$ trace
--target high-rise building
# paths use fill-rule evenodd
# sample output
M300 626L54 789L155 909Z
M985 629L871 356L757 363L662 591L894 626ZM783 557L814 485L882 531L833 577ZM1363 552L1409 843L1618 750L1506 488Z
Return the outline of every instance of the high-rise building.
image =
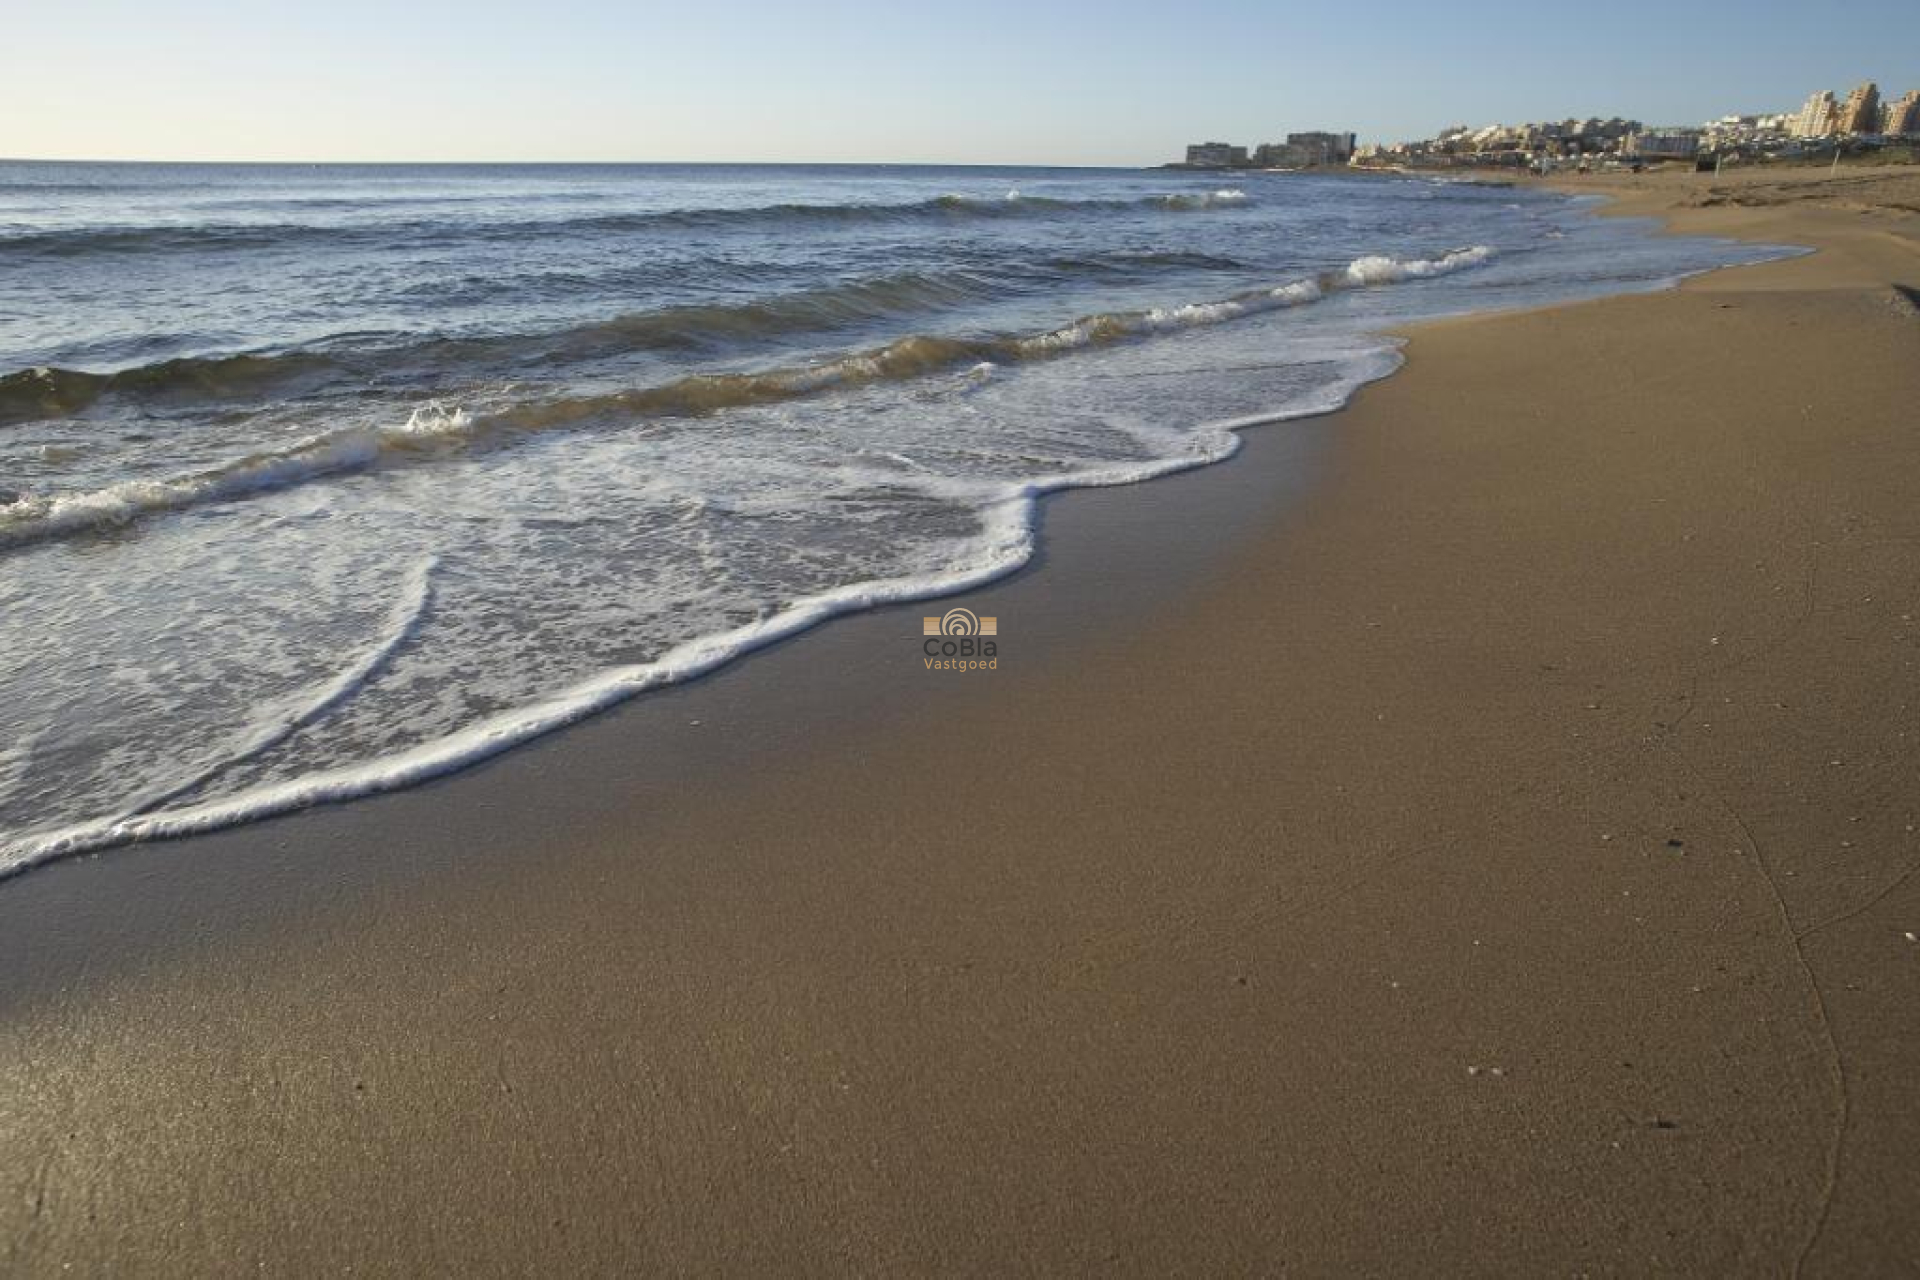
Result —
M1876 83L1869 81L1855 88L1839 111L1836 131L1851 134L1869 134L1878 132L1880 127L1880 98Z
M1823 137L1837 131L1837 119L1839 108L1831 91L1822 90L1813 94L1795 117L1791 132L1798 137Z
M1885 110L1882 131L1889 135L1909 135L1920 134L1920 89L1909 91L1899 99L1888 104Z

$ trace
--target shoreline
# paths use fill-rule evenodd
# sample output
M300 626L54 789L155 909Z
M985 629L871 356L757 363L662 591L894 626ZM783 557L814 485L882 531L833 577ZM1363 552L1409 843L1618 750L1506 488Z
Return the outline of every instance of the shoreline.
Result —
M1191 429L1194 442L1209 441L1209 448L1079 476L1049 475L1012 489L983 509L990 556L938 582L906 578L862 580L799 599L771 617L729 632L696 635L645 663L605 669L585 680L450 734L400 751L204 802L168 810L152 802L24 836L13 844L0 843L0 883L63 859L202 835L296 814L318 806L354 802L452 776L645 695L707 676L772 645L787 642L852 613L946 599L1023 571L1035 561L1041 504L1067 491L1133 487L1182 472L1231 461L1241 448L1245 431L1340 412L1360 389L1400 370L1403 329L1372 333L1375 349L1355 356L1341 381L1316 393L1315 402L1200 424ZM1464 315L1492 315L1578 304L1578 296L1532 306L1500 306ZM1445 274L1456 259L1486 251L1455 250L1437 261L1411 264ZM1653 290L1675 287L1686 275L1651 286ZM1320 283L1341 275L1335 270L1320 273Z
M1826 250L1635 295L1421 325L1400 371L1331 415L1249 432L1235 460L1124 490L1076 490L1045 505L1046 540L1026 573L944 601L1000 615L1008 669L926 682L912 604L857 615L473 769L411 790L188 840L46 866L0 891L0 1140L18 1152L0 1225L11 1267L511 1266L513 1259L608 1267L1421 1269L1439 1259L1535 1269L1886 1267L1917 1258L1915 963L1895 924L1919 918L1908 719L1897 692L1913 665L1913 321L1913 219L1812 209L1682 211L1771 240L1791 221ZM1564 350L1613 375L1569 386L1551 380Z
M1263 412L1196 426L1193 438L1213 437L1214 449L1137 465L1128 475L1045 476L1014 489L984 508L989 540L999 557L938 582L904 578L865 580L796 601L767 619L737 630L697 636L640 665L610 669L540 700L406 752L177 810L141 806L128 818L95 820L35 834L16 846L0 845L0 883L58 861L230 830L298 814L320 806L350 803L452 777L643 697L701 680L774 646L793 641L840 619L882 609L917 607L972 594L1033 566L1042 554L1037 540L1045 503L1067 493L1127 489L1232 461L1244 446L1245 432L1337 414L1366 384L1391 376L1401 366L1397 341L1382 335L1378 349L1356 357L1351 375L1332 388L1337 402Z

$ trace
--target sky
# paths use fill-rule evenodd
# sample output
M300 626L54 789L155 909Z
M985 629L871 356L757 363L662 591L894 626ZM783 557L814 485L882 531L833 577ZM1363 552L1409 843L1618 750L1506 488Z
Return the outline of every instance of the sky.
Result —
M13 0L0 50L0 156L15 158L356 161L717 161L1149 164L1177 158L1188 141L1262 142L1305 129L1355 130L1365 142L1430 136L1444 125L1620 114L1655 124L1692 124L1720 114L1796 108L1809 93L1875 79L1884 92L1920 87L1920 5L1911 0L1848 0L1843 21L1827 5L1624 0L1603 4L1440 3L1430 0L1308 5L1240 0L1023 0L944 5L856 0L546 0L542 3L327 0L238 4L201 0Z

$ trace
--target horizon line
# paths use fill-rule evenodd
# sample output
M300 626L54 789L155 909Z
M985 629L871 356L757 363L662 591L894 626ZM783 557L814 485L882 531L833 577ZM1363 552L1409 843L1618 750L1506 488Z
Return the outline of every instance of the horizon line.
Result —
M651 165L787 167L876 167L1113 169L1160 168L1177 161L1117 163L1013 161L888 160L757 160L567 159L280 159L144 158L92 156L0 156L0 164L153 164L158 165L417 166L497 165L570 167Z

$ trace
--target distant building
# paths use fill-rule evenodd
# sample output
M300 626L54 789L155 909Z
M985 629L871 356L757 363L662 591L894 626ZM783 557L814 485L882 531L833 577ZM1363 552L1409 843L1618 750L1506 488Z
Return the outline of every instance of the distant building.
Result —
M1219 142L1206 142L1198 144L1191 144L1187 147L1185 165L1195 168L1227 168L1244 166L1247 162L1247 151L1245 147Z
M1303 167L1311 161L1303 150L1284 143L1264 143L1257 146L1252 153L1252 163L1258 168L1279 169Z
M1623 149L1627 139L1644 130L1641 121L1612 117L1605 120L1590 118L1578 121L1570 120L1561 123L1557 133L1563 153L1578 155L1602 155Z
M1646 159L1690 159L1700 150L1703 135L1701 130L1688 128L1647 129L1627 136L1622 149L1625 155Z
M1836 132L1852 134L1876 134L1880 127L1880 98L1876 83L1869 81L1855 88L1838 111Z
M1884 137L1920 138L1920 89L1909 91L1896 101L1883 103L1876 85L1868 81L1837 102L1833 91L1816 91L1796 111L1727 114L1695 127L1648 128L1636 120L1594 117L1482 126L1451 125L1430 139L1373 145L1353 151L1349 164L1365 168L1526 168L1543 173L1575 168L1583 171L1625 168L1644 159L1701 160L1738 163L1748 160L1826 154L1836 136L1866 137L1844 144L1855 150L1874 149ZM1263 162L1301 162L1301 142L1336 153L1349 135L1295 134L1284 144L1270 144L1259 152Z
M1701 149L1719 152L1742 152L1757 153L1783 145L1792 132L1799 113L1728 115L1707 123L1702 130Z
M1920 135L1920 89L1908 91L1903 97L1888 104L1885 109L1881 132L1888 135Z
M1286 146L1297 150L1308 157L1307 163L1320 164L1345 164L1353 157L1357 136L1351 132L1339 133L1312 131L1287 134Z
M1795 117L1791 131L1794 136L1804 138L1815 138L1827 136L1838 131L1839 107L1830 91L1823 90L1813 94Z

